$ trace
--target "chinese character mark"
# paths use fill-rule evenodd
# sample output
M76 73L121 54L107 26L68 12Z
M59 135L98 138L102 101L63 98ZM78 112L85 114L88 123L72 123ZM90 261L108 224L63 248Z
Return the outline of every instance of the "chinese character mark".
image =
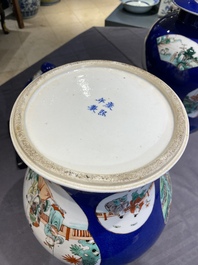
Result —
M99 102L97 103L105 103L105 99L103 98L99 98L101 99L97 99L95 100Z
M102 108L98 113L98 115L105 116L106 118L106 115L107 111L103 110Z
M97 105L90 105L92 106L88 106L88 108L89 110L94 112L95 113L98 107Z
M91 112L96 113L97 111L98 115L105 117L106 117L107 111L108 110L102 109L98 110L100 109L98 109L99 105L93 105L95 104L88 106L88 110L93 111ZM94 100L98 102L98 104L105 103L103 106L104 107L111 110L112 111L113 106L114 108L114 103L110 101L106 103L106 99L102 97L98 99L96 99Z
M104 107L109 108L111 111L114 106L114 103L112 102L108 102L108 103L104 105Z

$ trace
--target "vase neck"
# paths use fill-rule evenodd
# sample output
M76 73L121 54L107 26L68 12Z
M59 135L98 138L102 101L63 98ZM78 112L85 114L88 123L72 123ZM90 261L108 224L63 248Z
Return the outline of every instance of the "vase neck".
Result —
M188 25L190 25L195 28L198 29L198 15L196 15L181 9L179 12L178 17L178 18L182 24L190 26Z

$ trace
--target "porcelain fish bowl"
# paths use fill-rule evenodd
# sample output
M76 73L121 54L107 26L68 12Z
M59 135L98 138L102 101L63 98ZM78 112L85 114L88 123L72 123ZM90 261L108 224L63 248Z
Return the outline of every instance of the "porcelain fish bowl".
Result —
M109 61L98 60L77 62L57 67L42 75L30 83L20 94L13 107L10 120L10 130L13 144L20 157L28 166L24 181L23 197L25 214L34 234L42 246L65 264L100 265L122 265L133 261L150 248L161 234L168 220L172 198L171 178L168 172L181 157L187 144L189 135L189 126L186 111L180 99L170 87L158 78L143 70L126 64Z
M137 0L120 0L122 5L123 5L123 8L129 12L140 14L145 13L149 11L154 7L158 5L160 1L158 0L143 0L145 1Z

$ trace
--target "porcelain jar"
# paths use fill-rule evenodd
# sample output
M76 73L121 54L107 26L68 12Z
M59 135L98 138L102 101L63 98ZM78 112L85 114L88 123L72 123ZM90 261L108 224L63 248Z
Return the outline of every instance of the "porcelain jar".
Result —
M39 9L40 5L40 0L19 0L19 4L22 15L24 19L30 18L36 15Z
M25 88L16 101L11 114L10 123L10 133L15 148L22 159L29 167L25 176L23 194L24 207L26 216L36 237L43 247L60 260L67 264L111 265L126 264L134 260L142 254L153 245L162 232L168 220L172 198L171 180L168 172L179 159L184 151L188 140L189 132L188 118L184 107L180 100L173 90L161 80L141 69L121 63L108 61L83 61L57 67L35 79Z
M197 79L198 71L198 2L195 0L174 0L173 2L179 9L179 11L167 15L156 22L152 27L146 37L145 44L145 56L144 60L145 68L151 73L163 80L178 94L184 105L188 114L190 125L190 131L193 132L198 129L198 77Z

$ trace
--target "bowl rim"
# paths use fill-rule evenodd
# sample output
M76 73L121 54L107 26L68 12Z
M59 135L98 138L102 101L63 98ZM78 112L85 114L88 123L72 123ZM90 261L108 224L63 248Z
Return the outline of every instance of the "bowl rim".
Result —
M136 8L143 8L141 9L145 8L149 8L152 7L156 5L160 2L160 0L120 0L123 5L129 6L133 8L133 7ZM140 4L140 6L136 5L132 6L134 5L129 5L128 2L150 2L152 1L152 3L149 3L149 4L145 6L141 6Z
M128 64L113 61L99 60L88 60L71 63L55 68L39 77L29 84L21 93L18 97L12 109L10 120L10 135L15 149L24 162L33 170L38 174L47 179L58 184L74 189L91 192L98 192L102 193L107 192L119 192L128 190L139 187L156 180L168 171L179 159L185 150L189 136L189 124L186 111L180 99L172 89L160 79L144 70ZM87 67L93 66L108 67L116 69L120 69L136 75L147 81L159 89L170 105L174 118L174 128L172 137L166 149L154 160L142 167L132 171L115 174L92 174L84 172L80 172L61 166L46 158L36 150L29 140L24 127L24 111L31 97L38 87L45 83L49 78L65 71L70 71L73 69L79 69L79 67Z

